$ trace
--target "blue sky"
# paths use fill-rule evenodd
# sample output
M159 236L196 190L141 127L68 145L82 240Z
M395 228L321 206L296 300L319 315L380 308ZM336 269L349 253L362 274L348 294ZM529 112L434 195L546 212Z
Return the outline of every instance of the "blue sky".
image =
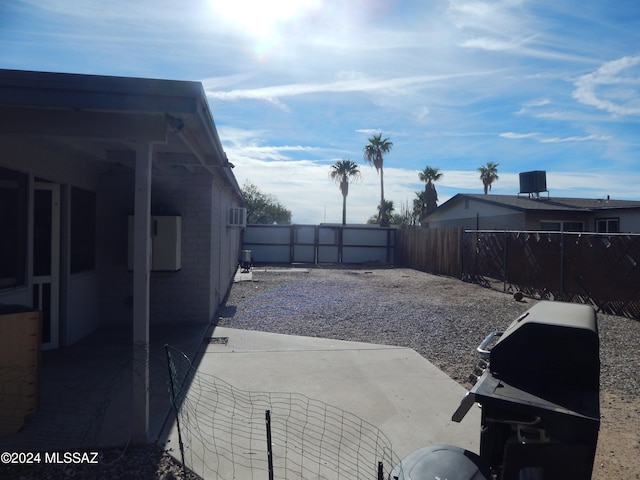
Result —
M361 164L362 180L351 186L347 202L347 222L362 223L375 213L379 198L379 178L374 168L364 164L361 150L371 135L382 131L395 145L384 161L385 196L399 208L424 187L417 175L427 165L440 168L444 175L436 185L441 204L456 193L483 193L477 168L489 161L499 163L499 179L493 186L492 193L518 194L518 173L533 170L546 170L550 196L628 199L640 199L640 1L502 0L473 1L453 0L269 0L192 0L185 2L161 0L0 0L0 68L129 76L201 81L205 87L218 131L239 183L249 180L266 193L274 194L293 214L294 223L340 222L342 200L338 186L329 179L329 166L346 157Z

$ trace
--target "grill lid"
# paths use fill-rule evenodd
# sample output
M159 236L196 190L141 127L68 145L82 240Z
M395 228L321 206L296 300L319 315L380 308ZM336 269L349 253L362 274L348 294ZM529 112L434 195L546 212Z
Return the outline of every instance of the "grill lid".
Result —
M490 351L489 369L493 375L516 387L536 394L599 390L599 340L595 310L591 306L557 302L541 301L511 323Z

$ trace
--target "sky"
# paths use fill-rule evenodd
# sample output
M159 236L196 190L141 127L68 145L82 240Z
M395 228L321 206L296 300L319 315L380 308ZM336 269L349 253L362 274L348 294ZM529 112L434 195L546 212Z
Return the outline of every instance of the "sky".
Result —
M393 201L397 212L409 204L424 187L417 174L427 166L438 168L444 175L436 184L440 205L457 193L483 193L478 168L489 162L498 163L499 179L492 185L492 194L519 194L519 173L544 169L550 196L640 200L640 2L633 0L405 0L186 0L0 0L0 68L200 81L204 87L218 132L239 184L249 181L291 210L293 224L340 223L343 201L338 185L329 178L330 167L338 160L350 159L360 164L361 180L351 183L347 203L347 223L363 223L376 213L380 198L380 178L375 169L364 162L362 149L372 135L380 133L394 143L384 161L385 199Z

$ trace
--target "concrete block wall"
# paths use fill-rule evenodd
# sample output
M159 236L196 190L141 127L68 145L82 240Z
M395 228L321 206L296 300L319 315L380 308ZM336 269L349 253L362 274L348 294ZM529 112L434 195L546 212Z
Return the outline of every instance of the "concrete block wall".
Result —
M211 223L211 177L207 175L190 175L186 176L156 176L152 189L152 213L159 214L180 215L182 219L181 251L182 267L178 272L152 272L150 298L152 323L206 322L210 320L209 298L211 289L208 268L213 253L209 245L212 230Z
M150 287L150 311L152 324L207 322L213 318L233 278L239 250L240 230L226 227L226 218L229 207L238 205L238 201L231 194L227 187L219 184L208 174L162 174L155 171L152 183L152 215L178 215L182 217L181 247L182 269L175 272L152 272ZM101 279L102 324L131 323L132 275L127 269L127 218L133 211L133 172L107 175L103 180L98 198L99 229L98 236L98 261Z

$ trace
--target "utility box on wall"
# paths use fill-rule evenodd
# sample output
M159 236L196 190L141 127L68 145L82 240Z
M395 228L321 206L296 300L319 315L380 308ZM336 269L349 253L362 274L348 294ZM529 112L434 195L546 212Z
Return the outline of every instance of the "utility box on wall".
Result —
M177 271L181 269L181 216L151 216L151 271ZM128 219L128 269L133 270L133 245L134 217L130 215Z

